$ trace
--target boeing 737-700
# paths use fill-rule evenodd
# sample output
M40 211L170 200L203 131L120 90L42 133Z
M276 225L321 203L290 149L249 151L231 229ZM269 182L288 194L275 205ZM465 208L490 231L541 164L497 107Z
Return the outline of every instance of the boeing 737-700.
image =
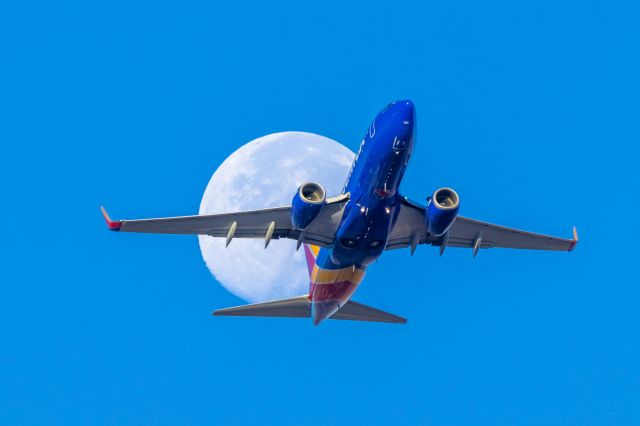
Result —
M575 228L571 240L522 231L459 216L460 197L451 187L434 190L425 207L401 195L398 190L412 153L416 138L416 121L414 104L409 99L390 103L374 119L363 138L342 192L329 198L320 183L304 183L294 194L291 205L232 213L135 220L111 220L103 208L103 213L109 229L114 231L168 234L194 234L225 238L228 246L234 238L256 238L264 240L266 249L272 239L286 238L295 240L298 248L303 247L307 260L310 282L308 293L296 297L217 310L215 316L310 317L315 325L326 319L354 320L399 323L407 322L404 318L352 301L352 296L363 279L368 266L387 250L408 249L413 254L419 244L438 246L441 255L447 247L470 248L474 256L481 250L495 247L540 250L573 251L578 239Z

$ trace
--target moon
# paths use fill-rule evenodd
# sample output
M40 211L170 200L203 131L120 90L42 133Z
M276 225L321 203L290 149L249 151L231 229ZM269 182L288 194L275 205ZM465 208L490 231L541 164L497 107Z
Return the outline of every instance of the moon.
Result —
M288 206L299 186L306 182L316 182L323 185L328 197L340 194L354 159L354 153L336 141L320 135L303 132L282 132L261 137L242 146L228 157L213 174L206 188L200 205L199 214L214 214L283 206ZM235 238L226 249L224 239L200 235L199 242L202 255L208 268L218 282L236 296L251 302L258 302L307 294L309 279L303 251L295 252L296 242L292 240L273 240L265 251L263 240Z

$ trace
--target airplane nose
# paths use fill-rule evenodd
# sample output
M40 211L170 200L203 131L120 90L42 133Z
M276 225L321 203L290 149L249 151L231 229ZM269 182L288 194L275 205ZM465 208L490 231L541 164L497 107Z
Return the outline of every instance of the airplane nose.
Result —
M413 122L415 113L415 107L414 103L410 100L400 100L392 103L395 115L405 121Z

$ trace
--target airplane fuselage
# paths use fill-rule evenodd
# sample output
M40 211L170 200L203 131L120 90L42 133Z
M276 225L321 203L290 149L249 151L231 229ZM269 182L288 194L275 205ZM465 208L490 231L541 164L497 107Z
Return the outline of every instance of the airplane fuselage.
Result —
M378 258L384 250L392 227L397 217L399 201L398 189L412 153L416 131L415 110L412 101L392 102L375 117L362 141L343 191L350 194L337 230L334 246L327 248L306 248L308 257L316 259L312 270L309 295L312 305L312 317L315 324L332 315L351 298L364 276L367 266Z

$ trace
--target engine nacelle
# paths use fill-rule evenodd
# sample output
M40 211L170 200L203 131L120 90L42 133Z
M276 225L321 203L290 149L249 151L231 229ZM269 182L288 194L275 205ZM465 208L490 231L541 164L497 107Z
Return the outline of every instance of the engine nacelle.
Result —
M318 215L324 206L326 201L326 193L322 185L315 183L306 183L300 186L292 201L291 220L294 228L303 230L309 226Z
M426 222L429 233L434 236L442 236L448 231L458 215L460 202L458 194L452 188L440 188L435 191L428 204L426 214Z

